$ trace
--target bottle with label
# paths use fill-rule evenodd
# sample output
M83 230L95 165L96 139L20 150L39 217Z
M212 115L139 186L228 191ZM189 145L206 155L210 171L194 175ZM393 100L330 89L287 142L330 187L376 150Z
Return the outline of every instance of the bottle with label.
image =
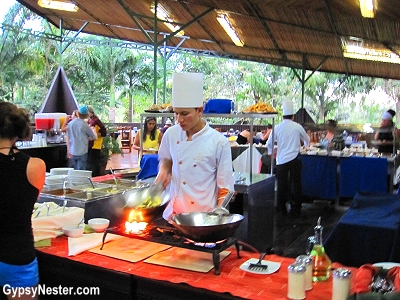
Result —
M323 244L322 237L323 227L320 225L321 221L321 216L318 219L317 225L314 229L314 238L310 239L309 240L311 252L310 254L314 257L313 262L312 278L314 282L325 281L329 279L331 268L331 261L325 251Z

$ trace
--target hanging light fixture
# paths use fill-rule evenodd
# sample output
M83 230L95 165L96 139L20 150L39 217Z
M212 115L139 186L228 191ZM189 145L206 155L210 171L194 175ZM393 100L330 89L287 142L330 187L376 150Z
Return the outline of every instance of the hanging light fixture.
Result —
M375 2L374 0L359 0L361 15L365 18L374 18Z
M160 5L158 5L157 8L157 18L161 20L166 21L164 24L173 32L174 32L180 29L180 26L174 25L169 22L174 22L174 21L169 15L165 8ZM184 35L184 31L182 30L178 32L177 35L183 36ZM153 13L155 13L155 8L154 3L151 7L152 14Z
M220 24L231 39L236 46L244 47L244 43L239 36L236 31L231 24L227 15L223 13L218 13L217 15L217 19Z
M76 4L68 1L45 0L38 0L38 5L45 8L60 10L73 12L77 12L79 8Z

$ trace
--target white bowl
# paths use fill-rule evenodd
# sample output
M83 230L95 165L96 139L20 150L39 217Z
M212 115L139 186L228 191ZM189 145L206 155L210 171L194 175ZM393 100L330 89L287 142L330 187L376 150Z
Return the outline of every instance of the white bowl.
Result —
M68 173L69 176L78 177L92 177L92 171L86 170L77 170L71 169L73 170L69 170Z
M71 170L73 170L73 168L63 168L59 167L61 168L54 168L50 169L50 175L68 175L68 172Z
M88 221L88 225L96 232L102 232L107 228L108 228L110 222L108 219L102 218L93 218Z
M69 237L76 238L82 236L82 235L84 231L84 226L83 224L78 226L76 225L69 225L62 227L62 229L63 233Z

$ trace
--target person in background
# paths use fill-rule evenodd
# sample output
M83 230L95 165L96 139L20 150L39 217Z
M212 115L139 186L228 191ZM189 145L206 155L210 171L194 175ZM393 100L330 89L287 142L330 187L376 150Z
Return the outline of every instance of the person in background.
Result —
M343 135L343 133L339 132L336 131L337 122L335 120L329 119L325 124L326 132L322 137L320 144L322 148L322 149L333 150L337 150L342 151L345 147L345 143Z
M156 178L156 182L161 182L165 188L169 185L171 199L163 214L164 219L169 220L172 215L187 212L207 212L220 205L228 192L234 190L231 150L228 139L217 131L210 127L208 123L202 119L203 111L203 74L193 73L181 73L173 75L172 104L178 126L173 126L167 130L162 140L159 151L159 172ZM182 86L187 87L185 92Z
M31 220L33 208L45 181L46 166L42 159L31 157L19 151L14 145L18 138L22 140L30 136L30 121L28 112L8 102L0 102L0 188L1 192L0 203L0 285L3 289L7 286L14 288L22 288L35 287L39 282L38 263L36 258ZM28 294L18 299L39 299ZM9 294L8 299L17 299L13 298Z
M247 129L246 129L242 131L238 134L236 141L239 145L244 145L250 143L250 131Z
M375 134L374 139L380 142L382 144L379 144L378 148L378 152L381 153L390 154L394 152L394 145L393 147L394 139L394 124L393 119L396 114L394 110L390 109L389 110L383 113L381 122L380 127L376 133Z
M168 118L165 123L164 127L161 129L161 133L164 134L168 128L169 129L172 125L172 121Z
M274 128L267 141L268 153L273 160L276 156L277 199L278 205L277 210L281 212L283 216L288 214L286 206L288 202L291 204L290 213L296 216L300 215L301 211L302 199L301 172L302 165L299 155L302 141L306 147L309 145L310 139L303 127L299 124L293 121L294 117L293 110L293 101L283 101L283 121ZM276 149L272 143L273 139L278 144ZM292 203L290 197L292 193L293 199ZM293 186L293 195L292 192L292 184Z
M272 131L272 126L273 125L269 124L268 123L267 128L263 134L262 133L261 140L261 144L265 145Z
M133 144L133 149L137 150L139 154L139 162L143 154L154 154L158 152L161 141L163 135L156 125L156 117L146 117L144 124L144 130L139 129L135 137ZM142 146L141 148L140 141L142 138Z
M74 119L79 117L78 114L78 110L74 110L72 114L71 115L67 115L67 116L64 121L64 122L61 126L60 130L65 133L66 132L67 132L68 123Z
M95 113L93 107L88 106L89 118L87 122L89 126L93 128L98 138L94 140L89 140L88 159L88 163L87 168L92 171L92 176L98 176L102 174L104 170L100 170L101 151L103 140L107 133L107 131L104 125Z
M68 125L67 132L68 137L67 142L67 152L68 158L72 160L73 167L77 170L86 170L87 168L88 149L89 139L94 140L98 138L94 131L85 121L86 118L88 118L89 112L87 106L81 106L78 111L78 118L73 119Z

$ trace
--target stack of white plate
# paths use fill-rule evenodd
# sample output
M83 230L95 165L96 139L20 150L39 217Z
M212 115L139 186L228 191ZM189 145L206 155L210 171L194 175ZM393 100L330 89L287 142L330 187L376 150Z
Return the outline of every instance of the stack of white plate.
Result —
M73 170L73 168L68 168L61 167L57 168L54 168L50 169L50 175L68 175L68 172L71 170Z
M72 169L68 171L68 176L73 177L87 177L91 178L92 176L92 171L84 170L76 170Z
M68 175L50 175L45 178L45 184L48 188L53 189L58 189L63 187L63 184L67 176Z

